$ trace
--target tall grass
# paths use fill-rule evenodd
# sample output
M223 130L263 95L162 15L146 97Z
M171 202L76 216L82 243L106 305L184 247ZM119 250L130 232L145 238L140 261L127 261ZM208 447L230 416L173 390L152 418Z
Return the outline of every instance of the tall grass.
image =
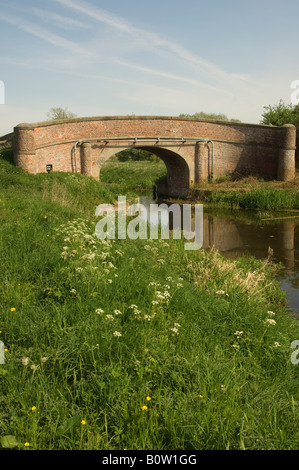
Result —
M267 187L260 187L262 188L252 189L248 191L235 191L237 190L230 191L212 190L202 195L204 202L212 206L221 207L228 207L253 210L257 209L262 210L296 209L299 209L299 192L294 189L286 189Z
M273 267L267 262L258 262L253 259L226 260L213 251L184 252L183 240L98 240L94 234L95 224L94 209L98 203L111 201L117 194L110 188L83 176L59 175L26 175L6 162L2 165L10 171L0 171L0 299L0 338L5 345L5 364L0 365L0 444L4 447L39 450L103 450L126 449L147 450L260 449L298 449L298 367L291 362L291 342L299 338L299 323L285 312L283 293L273 279Z

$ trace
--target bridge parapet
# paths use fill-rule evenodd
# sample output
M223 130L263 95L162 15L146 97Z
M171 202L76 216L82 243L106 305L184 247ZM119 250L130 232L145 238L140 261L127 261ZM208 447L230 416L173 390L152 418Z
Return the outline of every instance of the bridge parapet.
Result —
M14 128L14 155L15 163L31 173L46 172L46 164L52 164L54 171L81 172L97 178L104 162L113 155L126 148L141 148L148 149L162 158L167 167L170 192L184 193L189 186L200 181L231 174L252 174L274 179L291 180L295 177L295 154L296 128L291 125L281 127L188 118L156 116L111 116L103 117L78 118L19 125Z

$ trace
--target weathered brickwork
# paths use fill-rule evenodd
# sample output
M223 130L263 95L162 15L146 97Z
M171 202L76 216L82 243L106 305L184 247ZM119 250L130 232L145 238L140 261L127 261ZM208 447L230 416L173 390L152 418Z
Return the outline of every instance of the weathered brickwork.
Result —
M252 174L285 181L292 180L295 174L295 154L296 128L291 125L280 127L227 122L195 120L191 118L163 117L159 116L132 116L122 117L116 116L50 121L32 124L20 124L14 128L14 155L15 163L31 173L46 172L46 164L53 164L53 171L76 172L99 178L100 168L109 157L127 148L144 148L156 154L165 162L167 169L169 195L183 195L193 183L230 174Z

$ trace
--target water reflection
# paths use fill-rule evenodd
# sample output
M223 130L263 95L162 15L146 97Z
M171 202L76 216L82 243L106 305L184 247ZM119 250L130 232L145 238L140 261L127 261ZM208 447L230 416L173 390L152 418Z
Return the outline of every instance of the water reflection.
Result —
M234 258L246 254L256 257L258 259L264 259L268 257L269 249L273 251L272 260L283 265L278 276L286 295L290 309L299 317L299 218L295 216L288 218L284 218L276 220L270 220L269 216L267 220L257 220L254 214L229 211L213 211L204 207L203 222L203 248L206 249L213 247L226 257ZM150 198L142 197L139 202L147 209L146 213L149 213L151 204L155 203L161 205L162 201L154 201ZM166 207L162 212L160 220L161 225L169 221L171 229L171 217L168 219L168 211ZM194 219L191 227L194 231Z

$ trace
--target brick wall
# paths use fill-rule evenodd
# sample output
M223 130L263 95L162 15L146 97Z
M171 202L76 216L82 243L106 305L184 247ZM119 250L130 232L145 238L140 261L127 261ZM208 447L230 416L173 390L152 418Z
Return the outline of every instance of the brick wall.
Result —
M281 127L214 121L195 120L191 118L137 116L72 119L59 121L50 121L33 124L20 124L14 128L14 153L15 163L31 173L46 172L46 164L52 164L54 171L82 172L98 178L101 165L114 154L125 148L132 147L150 148L153 153L157 153L163 160L168 168L169 180L173 186L177 185L185 187L201 179L206 179L213 173L214 178L232 173L261 175L265 177L289 180L294 178L296 129L290 125ZM126 140L97 144L96 140L117 138ZM90 145L77 144L75 151L76 141L92 141ZM197 141L212 140L198 146ZM141 137L154 139L140 142ZM135 144L130 139L139 138ZM186 143L177 139L187 138ZM155 141L155 138L161 138L160 142Z

